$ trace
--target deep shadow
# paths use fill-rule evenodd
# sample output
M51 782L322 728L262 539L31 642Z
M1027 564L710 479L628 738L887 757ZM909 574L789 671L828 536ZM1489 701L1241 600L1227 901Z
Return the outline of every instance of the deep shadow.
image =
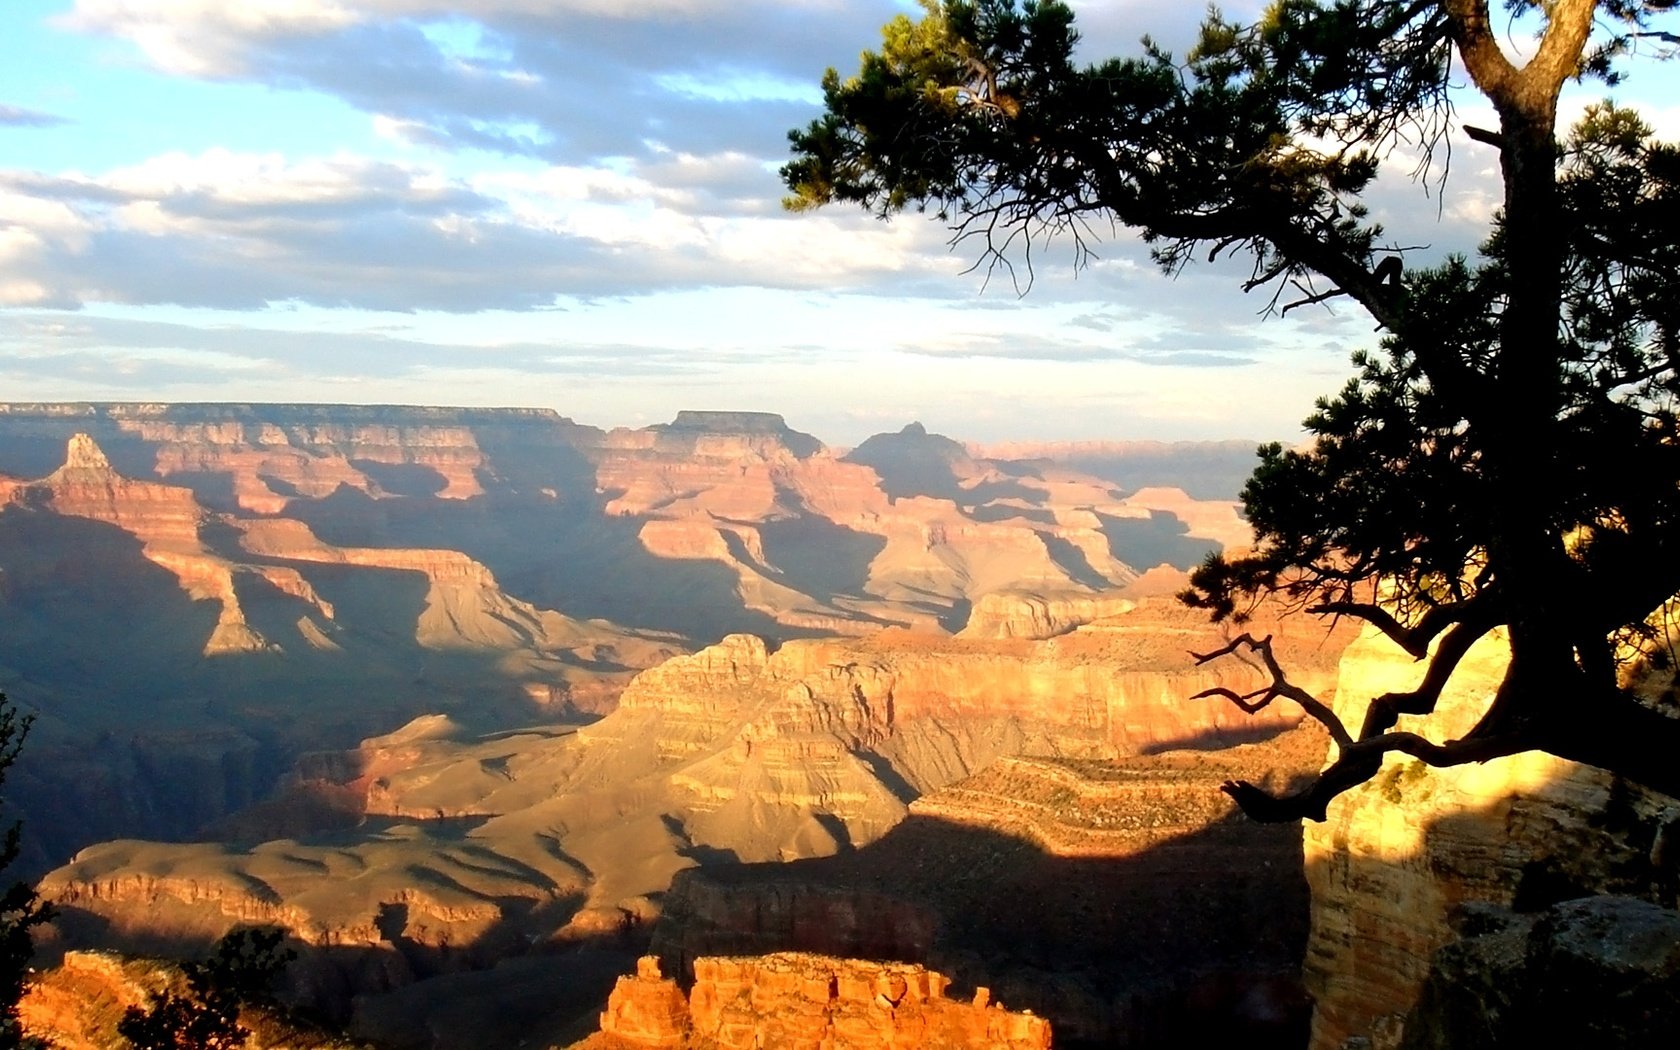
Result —
M896 769L888 759L872 751L858 750L852 754L868 766L875 778L902 802L907 804L919 796L920 792Z
M1056 518L1053 511L1035 508L1026 508L997 503L985 503L969 508L966 513L973 520L984 523L994 523L1008 521L1025 521L1046 525L1056 525Z
M966 598L959 598L954 600L948 608L936 608L932 609L935 613L942 628L953 634L961 630L968 622L972 609L972 602Z
M1030 1009L1051 1019L1057 1047L1167 1047L1237 1045L1265 1050L1298 1050L1305 1042L1308 1006L1297 979L1305 944L1308 905L1298 827L1261 826L1237 819L1202 828L1123 857L1055 857L1029 841L981 828L913 814L883 838L856 851L822 859L698 869L678 873L653 943L670 973L691 981L690 961L698 955L756 954L780 950L923 962L956 980L950 996L961 1000L983 985L1012 1009Z
M448 479L434 468L423 464L405 463L386 463L364 459L350 459L350 465L368 477L384 492L395 496L421 498L433 497L448 486Z
M839 596L864 596L871 563L886 546L887 538L853 530L814 515L763 522L757 526L766 558L780 570L787 585L825 603Z
M603 933L564 940L553 937L584 903L581 895L571 894L540 902L526 897L493 900L503 916L468 941L437 936L410 905L396 900L380 905L371 921L381 940L363 945L313 944L290 935L284 945L297 954L282 977L282 1001L308 1020L387 1045L433 1045L452 1050L489 1046L515 1046L546 1032L560 1035L539 1045L570 1042L590 1032L617 976L634 970L634 959L646 949L649 931L632 923ZM89 944L136 954L183 960L206 957L220 932L235 925L219 913L196 933L117 930L101 917L69 903L61 907L54 940L36 955L36 966L54 965L63 950ZM506 974L525 973L528 979L510 983ZM532 978L540 979L541 994L533 994Z
M1282 723L1265 724L1240 724L1234 727L1208 729L1192 736L1160 741L1146 745L1139 752L1148 755L1176 751L1218 751L1239 745L1263 743L1291 731L1292 726Z
M1066 539L1041 531L1036 534L1044 545L1053 563L1067 574L1071 581L1100 591L1110 589L1116 585L1098 572L1090 563L1084 551Z
M712 560L660 558L650 553L638 538L647 517L606 515L601 508L607 496L589 491L587 500L500 490L483 497L464 500L377 498L343 486L325 499L292 501L286 514L304 521L325 542L339 546L457 549L487 566L506 594L578 619L605 619L628 628L680 633L706 645L732 633L751 633L778 639L809 636L813 632L780 624L769 616L744 607L735 570Z
M911 423L896 433L875 435L865 440L844 457L845 461L868 466L879 476L882 488L891 499L924 496L971 504L975 500L960 487L955 465L970 463L966 450L958 443L941 435L930 434L918 423Z
M1101 530L1108 543L1112 557L1136 569L1144 570L1163 563L1185 571L1195 568L1210 554L1222 550L1216 541L1189 537L1187 524L1169 511L1152 510L1148 519L1117 517L1097 512Z

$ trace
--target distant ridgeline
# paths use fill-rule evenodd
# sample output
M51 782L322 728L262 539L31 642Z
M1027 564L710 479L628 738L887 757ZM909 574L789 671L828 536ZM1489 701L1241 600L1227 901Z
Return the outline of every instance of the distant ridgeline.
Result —
M682 412L668 425L600 430L544 409L278 404L0 403L0 688L39 718L10 791L31 818L29 863L43 869L99 837L185 837L262 796L301 751L349 747L424 714L449 714L472 731L608 711L635 672L738 631L770 640L872 633L890 627L953 635L983 606L986 632L1070 630L1093 596L1172 589L1179 572L1211 551L1249 542L1236 504L1084 473L1049 456L1029 461L990 460L914 423L842 454L766 412Z

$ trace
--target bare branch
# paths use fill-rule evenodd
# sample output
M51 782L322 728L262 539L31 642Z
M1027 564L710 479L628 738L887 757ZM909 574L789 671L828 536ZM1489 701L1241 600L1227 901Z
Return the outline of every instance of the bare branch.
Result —
M1292 310L1298 307L1320 303L1336 297L1345 296L1349 293L1339 288L1334 288L1325 292L1311 295L1284 305L1280 311L1280 316L1284 316Z
M1295 701L1306 713L1325 726L1339 747L1344 749L1352 745L1353 741L1343 722L1328 706L1305 690L1289 682L1273 653L1270 635L1258 640L1246 631L1221 648L1205 654L1190 652L1197 667L1245 649L1260 656L1271 679L1269 686L1240 696L1231 690L1219 687L1204 691L1193 698L1220 696L1231 700L1249 714L1258 711L1279 696ZM1257 703L1252 699L1262 697Z
M1493 600L1492 592L1483 591L1475 597L1458 602L1444 603L1432 606L1409 628L1386 609L1376 603L1344 602L1326 602L1310 607L1306 611L1314 614L1351 615L1372 625L1416 659L1423 659L1428 653L1428 647L1441 632L1456 624L1470 621L1473 616L1491 626L1489 607Z
M1531 734L1521 733L1463 739L1439 745L1413 733L1386 733L1350 746L1308 786L1292 794L1277 797L1247 781L1228 781L1221 787L1251 819L1264 823L1278 823L1303 819L1326 820L1328 803L1346 790L1369 781L1380 767L1384 755L1395 750L1437 767L1447 767L1504 757L1534 748L1537 742Z
M1466 135L1473 140L1502 149L1504 145L1504 137L1500 133L1465 123L1462 127Z

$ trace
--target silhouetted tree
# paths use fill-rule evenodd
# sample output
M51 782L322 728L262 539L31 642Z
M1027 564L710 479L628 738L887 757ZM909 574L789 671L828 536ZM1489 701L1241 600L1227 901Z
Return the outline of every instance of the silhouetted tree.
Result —
M1240 781L1225 788L1256 819L1322 818L1333 796L1373 777L1390 750L1442 767L1537 749L1599 766L1680 796L1680 720L1641 702L1626 688L1639 670L1666 661L1680 570L1680 155L1626 110L1600 105L1560 144L1555 130L1559 89L1572 77L1617 81L1629 56L1680 44L1658 21L1672 2L1507 0L1508 16L1538 29L1532 55L1520 62L1499 45L1485 0L1277 0L1253 26L1210 14L1184 63L1146 41L1141 57L1075 66L1073 15L1061 2L924 0L925 18L895 18L854 77L824 76L825 115L791 136L795 157L783 170L791 208L855 201L884 217L910 206L935 211L992 268L1026 262L1045 236L1067 235L1082 258L1093 226L1112 221L1137 228L1169 273L1201 254L1244 253L1253 265L1243 290L1265 289L1278 311L1347 297L1368 312L1383 332L1379 348L1356 357L1358 375L1307 422L1316 440L1301 452L1269 447L1242 495L1259 542L1251 555L1212 559L1195 574L1187 601L1238 621L1260 595L1282 594L1317 614L1364 619L1428 665L1418 689L1374 698L1363 724L1352 729L1287 678L1264 639L1243 635L1203 660L1252 651L1271 669L1271 684L1251 694L1219 693L1249 710L1289 696L1330 727L1339 754L1312 786L1281 799ZM1360 201L1397 145L1422 149L1424 177L1445 177L1453 117L1448 85L1456 67L1494 107L1499 127L1461 132L1499 150L1504 202L1482 258L1408 270ZM1471 644L1497 630L1508 636L1512 660L1482 719L1461 739L1438 743L1396 728L1399 716L1429 713Z
M33 949L30 930L51 918L51 908L39 900L31 885L15 880L0 895L0 1048L23 1045L16 1009L27 979ZM21 714L0 692L0 787L4 784L5 775L17 758L32 721L32 716ZM12 822L0 840L0 875L16 860L19 853L20 824Z
M118 1024L118 1032L137 1050L229 1050L243 1046L250 1033L238 1020L242 1005L271 1005L273 982L296 954L279 947L285 933L277 928L249 928L232 931L218 942L210 958L184 964L189 990L187 996L165 991L146 1010L130 1006Z

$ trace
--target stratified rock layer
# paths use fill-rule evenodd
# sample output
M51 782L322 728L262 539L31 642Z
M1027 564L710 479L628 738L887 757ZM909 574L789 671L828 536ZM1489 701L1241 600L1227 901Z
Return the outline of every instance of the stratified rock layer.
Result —
M686 1001L676 981L662 977L656 958L643 958L635 976L621 977L601 1018L600 1034L579 1045L579 1050L712 1048L733 1050L773 1047L797 1050L1048 1050L1051 1044L1050 1023L1029 1013L1013 1013L992 1002L983 988L967 1003L945 998L949 978L918 965L834 958L800 953L781 953L751 958L705 958L694 961L694 982Z
M1305 1033L1307 1000L1297 984L1308 907L1297 836L1242 820L1217 786L1228 778L1254 779L1281 788L1318 768L1325 737L1305 726L1270 741L1217 751L1178 751L1109 761L1010 757L912 803L910 817L877 842L855 851L791 864L705 868L679 873L655 932L654 949L681 974L696 957L781 950L908 960L933 966L971 987L982 985L1052 1021L1061 1038L1091 1045L1163 1046L1194 1045L1298 1046Z
M1403 757L1391 757L1374 780L1341 796L1331 805L1326 822L1305 825L1305 856L1314 907L1304 973L1317 1004L1311 1045L1316 1050L1335 1050L1353 1035L1369 1038L1378 1049L1394 1045L1423 984L1434 951L1457 938L1450 920L1464 905L1480 902L1531 909L1586 892L1619 892L1655 897L1664 876L1652 855L1660 828L1680 817L1680 803L1619 782L1603 772L1537 752L1482 763L1435 770ZM1401 726L1438 740L1458 738L1475 723L1502 676L1510 650L1501 636L1489 636L1468 653L1432 716L1402 719ZM1343 657L1335 707L1346 724L1358 726L1370 697L1412 687L1425 667L1373 632L1351 644Z

